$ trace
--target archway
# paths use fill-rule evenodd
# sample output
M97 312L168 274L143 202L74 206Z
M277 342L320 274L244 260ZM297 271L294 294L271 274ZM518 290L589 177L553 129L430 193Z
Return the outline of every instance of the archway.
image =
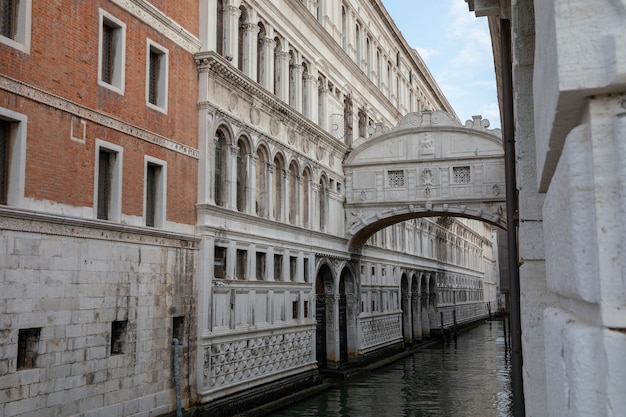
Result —
M338 302L339 311L338 315L339 323L339 363L344 364L349 361L349 357L354 357L358 348L356 342L356 292L355 281L351 270L347 266L342 269L339 284L339 298Z
M316 357L319 369L327 368L328 362L328 329L327 322L330 315L328 310L332 308L332 303L326 301L333 296L333 279L332 272L327 264L323 264L319 270L316 279L316 313L315 317L317 322L316 329Z

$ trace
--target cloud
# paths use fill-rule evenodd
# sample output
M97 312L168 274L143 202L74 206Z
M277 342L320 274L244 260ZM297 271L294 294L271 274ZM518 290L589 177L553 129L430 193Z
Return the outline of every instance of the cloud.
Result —
M435 49L429 49L417 47L415 49L422 58L422 59L426 61L439 54L439 51Z

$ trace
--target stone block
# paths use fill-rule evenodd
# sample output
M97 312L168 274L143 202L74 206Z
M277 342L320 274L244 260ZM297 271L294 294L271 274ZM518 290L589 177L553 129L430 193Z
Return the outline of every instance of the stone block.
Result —
M85 417L119 417L123 416L123 408L122 404L111 404L113 405L108 405L98 409L94 410L87 411L84 413Z
M20 237L16 236L13 240L13 246L11 254L15 255L28 256L33 256L37 257L40 255L39 250L42 239L38 236L39 237L25 237L27 236Z
M36 411L44 406L44 401L43 397L34 397L10 402L5 405L5 412L7 416L17 416L26 413Z

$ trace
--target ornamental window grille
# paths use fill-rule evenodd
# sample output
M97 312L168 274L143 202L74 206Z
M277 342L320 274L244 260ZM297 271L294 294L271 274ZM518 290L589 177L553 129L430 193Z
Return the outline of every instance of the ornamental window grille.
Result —
M455 184L467 184L471 182L470 170L470 166L466 166L462 167L455 167L453 168L454 180L453 180Z
M388 171L388 185L391 187L402 187L405 185L404 172L403 170L392 170Z

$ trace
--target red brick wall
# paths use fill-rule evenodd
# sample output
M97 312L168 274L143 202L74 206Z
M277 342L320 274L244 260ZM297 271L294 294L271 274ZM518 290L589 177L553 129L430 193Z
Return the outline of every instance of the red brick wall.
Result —
M197 148L197 76L193 55L109 1L50 0L33 5L30 55L0 43L0 73L47 92L193 148ZM86 144L70 140L71 114L0 90L0 106L28 115L26 185L25 198L43 199L63 204L83 207L93 205L95 139L101 139L124 147L122 206L122 215L142 216L143 210L144 154L167 161L167 221L195 224L197 160L87 120ZM123 95L98 85L98 59L99 7L126 24L125 90ZM168 50L168 68L169 86L167 115L149 108L145 104L147 37ZM197 33L197 2L184 0L175 2L155 1L156 7L165 7L164 12L191 32Z

